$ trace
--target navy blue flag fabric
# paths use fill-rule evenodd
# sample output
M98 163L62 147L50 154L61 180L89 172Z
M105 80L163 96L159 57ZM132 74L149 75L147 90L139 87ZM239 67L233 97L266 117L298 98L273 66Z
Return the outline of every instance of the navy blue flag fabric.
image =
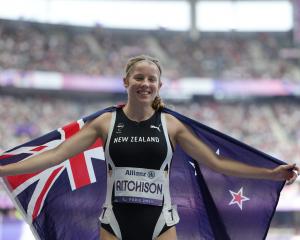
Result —
M198 240L202 239L231 240L254 240L265 239L278 202L280 193L284 185L284 181L277 181L246 179L228 176L215 172L204 166L200 166L179 147L176 147L173 160L170 183L172 199L177 206L181 220L177 226L178 240ZM25 219L30 226L36 239L47 240L83 240L99 240L99 217L106 192L106 170L101 138L84 152L65 161L61 164L40 172L3 178L4 185L16 206L23 214ZM200 139L206 143L216 154L234 159L251 165L272 168L284 163L200 123L169 109L165 108L165 112L171 114L190 127ZM79 131L85 123L108 111L114 111L116 107L110 107L95 113L36 139L5 152L0 157L1 165L25 160L29 157L53 148Z

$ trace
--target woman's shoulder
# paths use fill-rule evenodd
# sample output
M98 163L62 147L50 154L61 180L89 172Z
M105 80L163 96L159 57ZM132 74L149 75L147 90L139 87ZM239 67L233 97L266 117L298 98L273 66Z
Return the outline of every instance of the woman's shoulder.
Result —
M176 118L176 117L169 113L163 112L163 113L168 124L177 124L181 122Z
M104 113L99 116L94 120L95 122L103 124L110 123L113 113L114 112L106 112Z
M100 136L101 138L105 139L107 135L109 128L112 116L112 112L105 112L90 122L89 126L96 130Z
M93 120L91 121L91 125L92 125L97 128L105 129L108 128L112 117L112 112L106 112L102 114L97 117Z
M184 125L182 123L180 120L171 114L169 113L164 113L165 115L166 122L168 129L169 132L173 132L175 134L182 129Z

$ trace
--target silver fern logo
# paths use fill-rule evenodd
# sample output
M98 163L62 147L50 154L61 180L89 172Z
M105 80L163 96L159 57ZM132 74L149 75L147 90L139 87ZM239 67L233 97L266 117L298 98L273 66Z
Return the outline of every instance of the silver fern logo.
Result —
M123 129L125 125L122 123L118 123L117 127L115 128L117 128L116 132L117 134L121 134Z

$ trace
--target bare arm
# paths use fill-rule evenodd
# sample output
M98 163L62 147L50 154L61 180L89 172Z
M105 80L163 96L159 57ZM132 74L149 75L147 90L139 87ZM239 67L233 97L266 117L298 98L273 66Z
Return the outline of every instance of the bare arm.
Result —
M251 166L243 163L219 156L216 154L204 143L186 126L174 117L169 115L167 116L168 126L169 132L175 143L180 145L187 154L188 154L200 164L204 164L210 168L218 172L228 175L247 178L265 179L276 180L288 180L291 184L297 177L297 173L294 173L292 170L299 172L299 168L296 166L291 164L289 165L282 165L274 169L270 169Z
M0 176L4 176L21 174L34 172L46 169L53 166L58 164L71 157L85 150L95 142L98 137L105 138L108 127L110 117L110 113L102 115L91 122L86 124L79 132L56 147L52 149L35 156L19 162L2 166L0 168Z

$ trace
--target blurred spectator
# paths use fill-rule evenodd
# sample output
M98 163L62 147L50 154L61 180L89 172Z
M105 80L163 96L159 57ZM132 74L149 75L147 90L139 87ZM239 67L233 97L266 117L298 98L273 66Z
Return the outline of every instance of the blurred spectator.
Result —
M194 41L189 38L187 33L175 33L162 30L149 32L137 30L128 31L104 29L99 27L91 28L52 25L24 22L0 21L0 69L12 69L55 71L67 73L76 73L92 75L107 75L118 76L122 74L122 69L128 57L139 54L146 53L158 57L164 65L164 76L173 79L190 76L201 77L207 77L224 80L229 79L253 79L270 78L294 81L300 81L299 58L288 58L281 53L288 48L290 53L293 48L291 36L286 33L207 33L202 33L200 40Z

